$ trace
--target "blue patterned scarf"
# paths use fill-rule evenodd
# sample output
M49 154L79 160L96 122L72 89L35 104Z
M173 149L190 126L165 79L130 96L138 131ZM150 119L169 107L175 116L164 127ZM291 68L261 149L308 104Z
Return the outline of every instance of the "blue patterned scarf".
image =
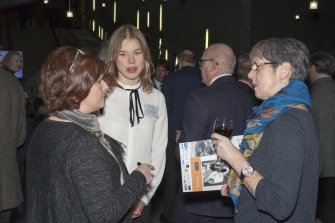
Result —
M301 81L297 80L291 80L288 85L273 96L267 99L259 106L253 108L250 118L246 120L247 127L244 133L243 139L240 145L241 151L246 159L247 159L251 156L253 152L258 146L264 131L266 127L279 117L284 112L293 107L297 107L301 106L306 109L310 107L311 103L309 95L307 86ZM241 190L242 190L241 182L236 172L232 170L229 175L228 183L230 196L234 202L236 210L238 205Z

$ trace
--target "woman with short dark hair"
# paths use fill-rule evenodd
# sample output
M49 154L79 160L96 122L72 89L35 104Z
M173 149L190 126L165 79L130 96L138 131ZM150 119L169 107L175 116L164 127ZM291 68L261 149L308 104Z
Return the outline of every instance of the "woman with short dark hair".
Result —
M71 47L62 47L51 52L42 67L38 83L41 98L43 102L41 112L49 117L40 123L34 132L29 145L27 155L27 223L52 222L68 223L73 222L132 222L129 210L134 201L145 192L152 179L152 165L142 164L129 175L122 160L123 149L118 142L102 133L95 113L103 107L105 97L108 87L103 78L104 63L93 54Z

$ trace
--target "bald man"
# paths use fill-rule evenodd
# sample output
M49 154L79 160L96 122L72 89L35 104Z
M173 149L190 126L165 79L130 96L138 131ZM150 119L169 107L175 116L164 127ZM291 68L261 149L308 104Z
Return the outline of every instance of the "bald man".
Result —
M255 104L255 100L252 94L244 88L243 83L236 80L232 75L235 66L236 60L233 50L228 45L220 43L209 46L203 53L199 63L201 71L202 82L207 86L189 94L185 108L181 136L179 142L186 142L209 139L212 132L214 120L219 117L233 119L233 135L242 135L246 127L245 122L252 108ZM233 205L230 198L220 196L220 191L216 191L192 193L182 193L182 188L179 184L174 213L174 223L194 222L209 223L224 223L233 222Z

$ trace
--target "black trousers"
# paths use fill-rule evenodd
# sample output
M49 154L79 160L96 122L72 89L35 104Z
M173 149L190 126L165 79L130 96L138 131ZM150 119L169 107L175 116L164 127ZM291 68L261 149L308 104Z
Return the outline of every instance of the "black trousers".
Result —
M0 223L8 223L10 222L10 218L12 210L12 209L8 210L5 210L0 212Z
M335 221L335 177L326 177L324 178L320 178L319 181L318 199L317 206L317 211L316 216L324 223L334 223Z
M175 200L178 184L179 186L180 170L179 165L177 160L175 154L176 145L175 138L169 138L168 141L166 152L166 163L163 180L163 214L166 219L169 222L173 221L172 220Z
M234 223L234 219L232 218L218 218L206 216L197 215L183 210L181 209L175 208L174 211L174 218L171 223L195 223Z
M141 216L133 220L134 223L151 223L151 202L149 202L148 205L145 206L141 214Z

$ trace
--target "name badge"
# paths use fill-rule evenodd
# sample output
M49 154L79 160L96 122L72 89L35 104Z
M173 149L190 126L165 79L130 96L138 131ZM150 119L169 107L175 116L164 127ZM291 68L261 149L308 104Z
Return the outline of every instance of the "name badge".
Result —
M154 118L158 118L159 116L159 107L157 106L152 105L148 104L144 104L144 115L150 117Z

